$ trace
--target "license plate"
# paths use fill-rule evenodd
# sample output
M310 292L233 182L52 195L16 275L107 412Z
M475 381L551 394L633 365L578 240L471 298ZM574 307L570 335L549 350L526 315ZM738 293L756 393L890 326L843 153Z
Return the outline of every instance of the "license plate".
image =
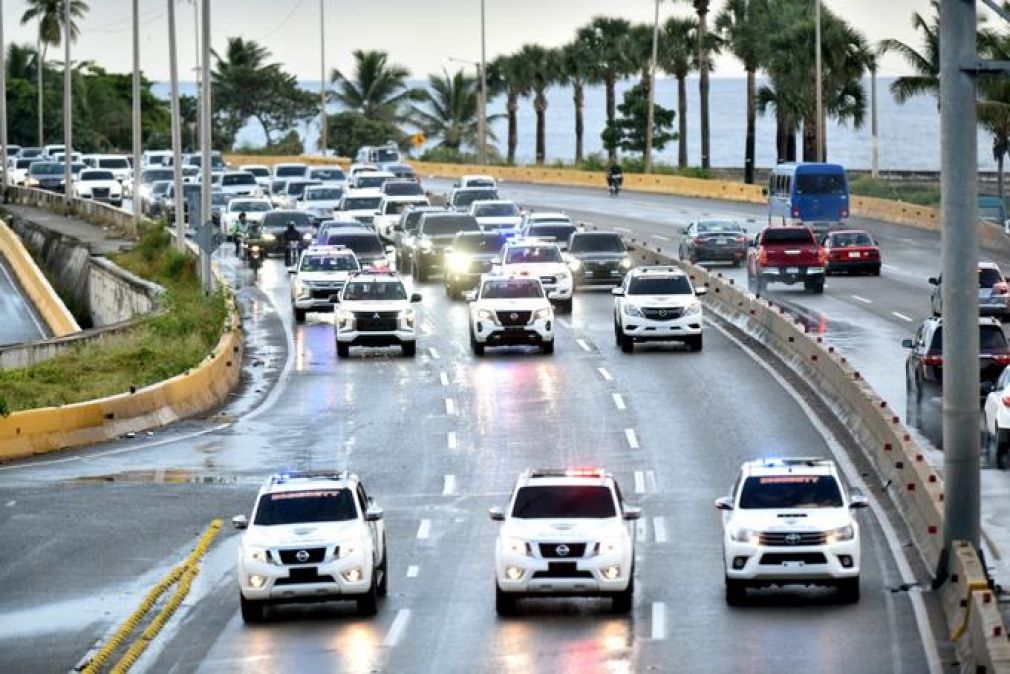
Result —
M726 239L722 238L716 240L716 244L719 245L725 245L729 243L730 242Z
M798 274L799 272L799 268L797 267L790 267L786 268L786 273L789 274Z
M783 568L795 569L799 569L805 567L805 563L801 561L786 561L782 563Z
M855 252L849 252L848 255L849 258L859 258L861 253L853 251Z

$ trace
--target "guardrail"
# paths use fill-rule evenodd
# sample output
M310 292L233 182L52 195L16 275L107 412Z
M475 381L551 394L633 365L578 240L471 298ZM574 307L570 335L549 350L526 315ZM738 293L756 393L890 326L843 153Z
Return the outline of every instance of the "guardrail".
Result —
M7 185L3 188L4 202L46 209L79 217L93 224L101 226L112 226L133 238L138 236L132 214L105 203L73 197L67 201L63 194L47 190L20 187Z

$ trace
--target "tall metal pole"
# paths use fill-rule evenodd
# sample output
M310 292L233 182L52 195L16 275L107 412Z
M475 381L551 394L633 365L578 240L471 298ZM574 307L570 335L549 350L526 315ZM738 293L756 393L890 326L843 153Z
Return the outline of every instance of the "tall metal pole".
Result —
M71 103L72 99L71 88L71 71L72 67L70 42L71 38L70 10L71 2L64 0L63 4L64 70L64 140L65 148L64 161L65 165L64 174L64 182L65 210L69 213L72 191L72 116Z
M821 0L814 0L815 6L815 56L816 124L816 161L820 162L824 161L824 140L823 117L822 82L821 35Z
M487 101L486 78L485 24L485 0L481 0L481 53L480 62L477 74L479 81L478 139L479 145L478 151L479 163L484 166L487 162L487 122L486 107Z
M965 540L978 549L980 536L979 381L978 277L977 182L977 136L976 85L973 75L964 70L977 60L976 39L976 9L974 1L942 0L940 11L941 176L943 329L943 433L945 490L944 551L937 574L939 580L946 575L952 541Z
M211 196L212 186L211 163L211 146L212 142L211 125L211 87L209 74L211 33L210 6L211 0L202 0L202 20L201 24L202 66L201 112L200 119L201 127L200 136L202 144L202 177L200 226L211 223ZM201 274L204 290L208 292L213 289L213 277L211 271L211 257L208 252L200 250Z
M2 179L0 183L5 191L8 182L7 121L6 98L6 53L3 32L3 2L0 0L0 156L2 156Z
M139 0L132 0L132 38L133 60L132 99L132 146L133 162L131 183L132 187L132 204L134 228L139 232L140 216L140 206L137 196L137 191L141 169L142 136L141 115L140 72L139 21Z
M879 178L879 144L878 121L877 88L877 73L876 62L871 68L871 132L872 136L871 155L871 174L873 178Z
M36 67L37 65L37 101L38 123L38 147L44 146L44 138L43 119L44 121L43 108L44 101L43 92L43 79L44 63L42 54L41 31L41 26L40 24L37 40Z
M648 94L647 121L645 137L645 143L643 169L645 173L651 172L652 166L651 157L653 141L654 111L654 104L656 84L656 75L658 40L659 14L659 0L655 0L655 7L650 66L650 84Z
M192 0L194 11L194 43L195 63L193 71L196 81L198 106L202 95L200 44L200 23L199 16L200 8L199 4L200 0ZM200 135L203 129L198 121L193 137L194 151L201 146L200 141Z
M320 0L320 54L321 76L320 89L321 105L320 114L321 130L320 149L323 156L327 154L328 143L326 86L325 34L325 15L324 10L325 0Z
M174 183L173 187L175 207L176 246L181 250L185 250L185 222L183 192L182 190L181 125L179 105L177 56L176 47L175 0L167 0L168 8L169 49L171 91L171 128L173 159Z

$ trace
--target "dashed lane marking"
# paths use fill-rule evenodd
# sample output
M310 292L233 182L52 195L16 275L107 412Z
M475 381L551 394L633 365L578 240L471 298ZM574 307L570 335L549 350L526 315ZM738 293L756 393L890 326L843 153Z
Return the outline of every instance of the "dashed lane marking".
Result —
M619 410L626 410L626 404L621 394L617 393L613 393L612 398L616 408Z
M440 381L442 386L448 386L449 384L448 374L445 372L440 372Z
M858 295L854 294L850 296L855 300L864 304L871 304L874 302L871 300Z
M455 401L451 398L445 398L445 404L446 414L449 416L454 416L456 412Z
M634 471L634 489L635 493L639 494L643 494L645 491L645 486L644 471Z
M624 431L626 439L630 448L633 449L637 449L640 447L638 439L635 430L629 428Z
M616 226L612 229L625 233L631 233L632 230L628 228L619 226Z
M5 503L6 507L12 507L16 505L16 500L12 500Z
M913 320L912 318L899 312L894 311L896 312L892 312L892 315L896 317L905 322L912 322Z
M455 431L449 431L447 434L447 449L456 449L458 443L457 436Z
M665 523L665 519L660 516L655 516L653 520L654 535L656 543L667 543L667 535Z
M445 496L449 496L454 494L456 489L456 476L454 475L448 474L444 476L444 481L442 494Z
M636 523L635 527L636 533L636 541L643 543L647 540L647 527L646 520L640 519Z
M586 341L582 339L577 339L576 341L577 343L584 351L589 352L592 350Z
M671 239L665 236L656 234L657 235L653 235L653 238L663 241L670 241Z
M416 565L411 565L407 567L406 577L410 578L414 578L418 577L419 573L419 567Z
M383 646L390 647L396 646L402 637L410 618L411 613L410 609L403 608L398 611L383 642Z
M432 359L439 359L440 357L437 351L434 347L429 347L428 351Z
M664 602L654 602L652 605L651 628L651 636L652 640L662 640L666 639L666 610Z
M609 381L613 381L613 377L606 368L600 367L598 369L599 374L603 377L604 380Z
M571 329L572 326L569 320L563 318L559 318L558 317L557 322L567 329Z
M426 539L429 537L431 528L431 519L422 519L419 524L418 530L416 536L419 539Z

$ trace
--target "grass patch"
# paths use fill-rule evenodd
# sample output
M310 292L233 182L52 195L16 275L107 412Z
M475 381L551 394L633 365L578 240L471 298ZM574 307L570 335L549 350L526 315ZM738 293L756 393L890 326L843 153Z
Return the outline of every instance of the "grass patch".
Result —
M850 180L850 193L855 195L887 199L925 206L939 206L941 196L939 187L934 185L886 181L864 176Z
M139 389L182 373L200 363L219 340L227 314L227 299L223 289L205 297L199 282L195 260L172 247L172 239L163 228L147 230L134 250L110 257L113 261L139 276L162 285L167 290L162 299L162 312L143 320L129 332L100 344L84 345L67 350L54 359L25 368L0 372L0 413L79 402Z

